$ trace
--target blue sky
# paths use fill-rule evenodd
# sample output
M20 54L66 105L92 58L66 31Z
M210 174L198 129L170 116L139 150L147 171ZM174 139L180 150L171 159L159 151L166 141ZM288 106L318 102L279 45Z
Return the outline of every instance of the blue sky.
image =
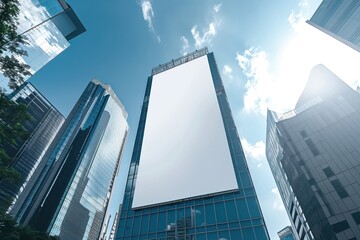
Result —
M88 31L71 41L71 46L32 77L31 81L66 117L90 80L96 78L105 83L110 84L129 114L130 134L117 183L113 206L117 205L121 198L120 193L125 179L137 128L146 81L153 67L205 46L214 52L243 145L268 229L272 239L277 239L276 232L290 224L278 194L276 186L265 158L266 107L281 112L292 109L305 84L310 70L315 64L323 63L353 87L359 82L360 71L353 67L360 63L360 57L358 53L304 23L315 11L321 0L279 0L233 1L209 0L197 1L153 0L121 1L109 0L104 3L92 1L78 1L68 0ZM352 61L344 65L344 59Z

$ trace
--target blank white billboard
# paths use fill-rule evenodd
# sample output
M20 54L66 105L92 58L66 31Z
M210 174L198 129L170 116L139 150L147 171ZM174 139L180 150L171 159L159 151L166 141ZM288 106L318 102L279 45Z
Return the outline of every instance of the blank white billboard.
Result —
M210 194L238 189L237 183L224 127L210 70L207 55L153 76L153 80L151 90L138 172L133 200L132 208L137 208L185 199Z

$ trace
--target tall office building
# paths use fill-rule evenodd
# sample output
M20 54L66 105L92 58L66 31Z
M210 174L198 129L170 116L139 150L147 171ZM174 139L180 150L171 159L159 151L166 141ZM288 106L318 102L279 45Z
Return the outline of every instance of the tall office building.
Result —
M59 236L64 240L69 239L73 240L80 239L98 239L104 219L113 188L113 184L120 165L121 157L127 136L128 128L126 119L127 115L121 103L110 87L94 79L88 85L63 125L50 149L45 155L44 165L36 171L31 181L32 185L28 190L22 205L14 215L20 223L28 224L38 230L47 231L50 235Z
M295 239L292 228L289 226L286 227L277 233L280 239L281 240L295 240Z
M323 0L322 2L312 17L306 22L308 23L352 48L360 52L360 1L355 0Z
M25 0L19 0L19 8L20 12L18 16L18 22L19 22L17 31L19 35L24 35L28 41L28 45L22 45L22 48L28 52L28 56L22 57L22 60L31 67L30 72L33 74L39 70L45 65L69 46L69 41L85 31L85 28L71 7L63 0L45 0L41 1ZM0 73L0 87L9 90L8 85L8 80Z
M213 54L205 48L154 68L148 80L129 171L116 235L116 239L259 239L269 239L261 211L226 95Z
M29 136L25 139L17 139L15 144L6 146L6 151L10 157L14 159L12 166L20 175L20 179L14 184L9 184L5 182L0 182L0 202L1 208L5 209L9 207L11 203L17 200L34 172L41 162L43 156L49 147L63 123L65 119L53 105L30 83L26 83L7 97L16 103L26 105L26 111L30 117L23 125Z
M342 239L358 239L360 235L360 143L359 137L360 131L360 95L322 65L318 65L311 71L308 82L296 105L295 110L282 114L268 111L267 128L266 155L284 204L296 234L300 240L307 239L325 240Z

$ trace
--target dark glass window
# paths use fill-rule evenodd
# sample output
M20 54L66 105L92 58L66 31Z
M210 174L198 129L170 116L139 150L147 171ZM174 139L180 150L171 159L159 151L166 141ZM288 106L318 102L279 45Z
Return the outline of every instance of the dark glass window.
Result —
M350 227L347 221L345 220L343 221L342 221L332 225L333 230L335 233L339 233L349 228L350 228Z
M356 213L352 213L352 216L356 223L359 224L360 224L360 212L354 212Z
M323 169L323 171L328 178L329 178L335 175L331 168L329 167L327 167Z
M344 198L349 196L347 192L341 183L338 179L337 179L330 181L332 185L338 194L341 198Z
M305 130L301 130L300 133L300 135L304 138L306 138L308 136L306 131Z
M312 139L309 138L305 140L306 145L307 145L314 156L316 156L320 154L319 151L313 142Z

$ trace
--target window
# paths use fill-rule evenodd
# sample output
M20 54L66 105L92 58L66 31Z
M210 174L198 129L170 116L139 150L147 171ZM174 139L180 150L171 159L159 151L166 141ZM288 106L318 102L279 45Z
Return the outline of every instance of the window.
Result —
M328 178L329 178L335 175L331 168L329 167L327 167L323 169L323 171L327 177Z
M301 130L300 133L300 135L304 138L308 137L308 136L305 130Z
M347 192L341 183L338 179L337 179L330 181L332 185L338 194L341 198L345 198L349 196Z
M314 156L316 156L320 154L318 149L316 147L312 140L312 139L309 138L305 140L306 145L307 145Z
M360 212L354 212L356 213L352 213L352 216L356 223L356 224L360 224Z
M332 225L333 231L337 233L339 233L349 228L350 228L350 227L347 221L345 220L346 221L342 221Z

